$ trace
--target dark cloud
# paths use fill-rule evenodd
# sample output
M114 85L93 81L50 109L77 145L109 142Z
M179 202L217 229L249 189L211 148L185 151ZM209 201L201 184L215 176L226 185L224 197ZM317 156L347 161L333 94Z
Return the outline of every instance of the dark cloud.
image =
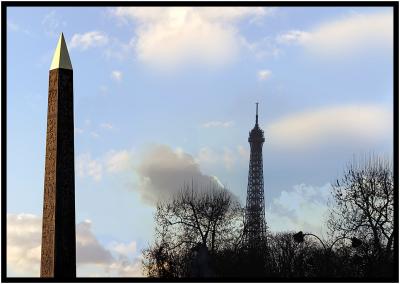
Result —
M91 221L85 221L78 224L76 229L77 231L77 263L94 263L98 264L105 263L110 263L113 261L113 257L110 252L103 247L99 242L91 230Z
M138 189L143 200L153 205L158 201L168 199L181 190L185 184L189 184L193 182L199 190L204 190L211 184L219 183L217 178L209 175L203 174L195 160L194 157L180 150L174 150L168 146L164 145L158 145L152 147L145 152L137 169L140 181Z

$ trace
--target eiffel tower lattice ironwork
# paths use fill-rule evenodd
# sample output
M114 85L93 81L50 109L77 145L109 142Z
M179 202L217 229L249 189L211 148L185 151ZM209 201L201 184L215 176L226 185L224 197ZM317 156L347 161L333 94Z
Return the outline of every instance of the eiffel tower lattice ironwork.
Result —
M265 209L264 196L263 166L262 149L263 144L265 141L263 130L259 127L258 120L258 103L256 103L256 122L254 128L250 131L248 140L250 144L251 151L250 156L247 193L245 216L244 241L246 246L249 248L256 248L260 246L266 235Z

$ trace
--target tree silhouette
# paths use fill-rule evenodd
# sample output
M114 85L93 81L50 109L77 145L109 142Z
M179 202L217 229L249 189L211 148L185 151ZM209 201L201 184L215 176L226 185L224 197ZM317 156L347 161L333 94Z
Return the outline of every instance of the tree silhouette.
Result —
M325 240L310 232L268 232L256 250L249 248L243 240L244 222L244 211L237 199L228 190L211 183L206 189L191 185L185 185L181 191L170 200L166 200L158 204L155 216L156 228L156 242L144 251L144 267L148 276L165 278L188 277L239 277L285 278L289 279L304 278L339 278L343 277L358 278L369 277L392 278L394 274L394 196L394 179L390 161L378 157L371 156L363 161L349 163L343 175L332 186L332 197L329 217L326 224L330 234Z
M170 200L158 203L155 217L156 227L156 242L152 247L145 251L145 264L149 276L160 277L164 276L183 277L189 277L193 271L194 255L200 258L205 253L210 255L205 257L210 262L216 252L228 247L238 245L243 232L243 210L235 197L227 190L216 184L209 184L206 188L201 190L193 185L185 185L182 190ZM211 262L203 268L209 271L205 274L211 274ZM185 261L185 265L177 265L177 261Z
M386 275L391 272L387 270L394 265L389 265L393 259L394 231L394 179L391 164L387 159L370 155L368 158L350 163L345 170L343 177L339 179L332 186L333 202L328 222L328 226L332 235L347 236L355 236L363 242L358 252L363 261L364 268L367 273L373 271L375 276Z

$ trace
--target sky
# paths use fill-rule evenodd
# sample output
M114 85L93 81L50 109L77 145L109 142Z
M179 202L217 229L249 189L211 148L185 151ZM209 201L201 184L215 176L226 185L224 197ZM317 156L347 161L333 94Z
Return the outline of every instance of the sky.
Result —
M212 181L224 184L245 206L249 157L248 135L255 122L255 102L259 102L259 123L265 134L263 150L264 182L267 224L272 232L303 230L324 236L331 183L341 175L347 163L357 156L372 153L391 158L393 153L393 13L391 8L347 7L314 8L310 7L163 7L102 7L96 8L15 7L7 9L7 276L39 276L47 112L48 72L60 32L64 33L74 71L75 174L77 241L77 276L141 276L141 251L153 242L155 204L170 197L192 179L199 184Z

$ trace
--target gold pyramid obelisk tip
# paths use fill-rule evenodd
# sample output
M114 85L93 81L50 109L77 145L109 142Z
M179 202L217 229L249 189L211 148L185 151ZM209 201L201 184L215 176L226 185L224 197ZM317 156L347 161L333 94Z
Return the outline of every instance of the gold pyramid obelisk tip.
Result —
M72 70L72 66L69 55L66 43L64 37L63 33L61 33L61 34L58 41L56 49L53 56L52 63L51 62L50 70L57 69L59 68Z

